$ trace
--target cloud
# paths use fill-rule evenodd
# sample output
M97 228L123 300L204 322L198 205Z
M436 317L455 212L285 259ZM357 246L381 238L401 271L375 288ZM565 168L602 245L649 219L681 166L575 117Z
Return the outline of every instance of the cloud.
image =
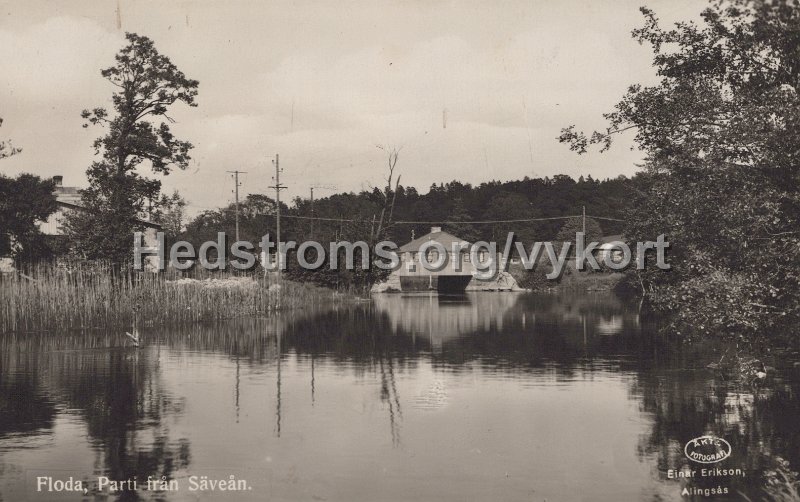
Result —
M60 16L16 30L0 29L0 60L6 68L3 72L5 82L0 88L0 100L3 104L0 115L6 119L2 132L5 137L13 138L14 144L23 148L23 154L4 160L3 171L13 174L25 171L47 176L61 174L74 183L84 179L84 173L92 158L91 142L97 134L81 128L80 111L84 108L98 106L110 100L110 85L100 77L100 69L109 66L115 51L123 44L121 35L107 31L91 20L66 16Z
M315 2L294 2L290 10L273 3L242 2L232 9L210 1L158 6L122 0L123 28L153 37L157 47L191 78L200 79L199 108L175 106L173 132L194 144L192 168L163 178L165 189L179 189L198 207L223 205L231 198L227 169L248 170L243 191L264 192L271 183L271 157L280 152L289 196L306 194L309 183L326 181L349 191L380 183L386 158L375 144L402 146L399 168L405 184L424 189L432 183L456 179L472 182L562 173L600 177L634 173L639 154L620 145L604 156L576 156L554 140L561 127L575 123L586 129L602 126L601 113L610 109L628 85L651 77L648 52L629 39L629 28L640 23L636 0L581 5L577 10L559 3L510 1L503 8L481 3L420 2L325 6ZM109 9L65 4L54 17L42 5L33 10L28 20L0 30L0 52L5 80L0 85L0 115L6 119L0 137L12 137L24 154L3 162L4 172L35 171L44 175L65 174L68 183L84 184L83 173L94 157L90 145L101 129L81 129L80 109L109 104L113 88L99 76L100 69L109 66L125 39Z
M113 62L113 55L124 42L121 34L108 32L91 20L64 16L51 18L20 31L0 30L0 57L9 70L3 73L7 82L8 94L17 102L36 104L44 101L61 103L74 100L103 90L103 81L98 78L100 70Z

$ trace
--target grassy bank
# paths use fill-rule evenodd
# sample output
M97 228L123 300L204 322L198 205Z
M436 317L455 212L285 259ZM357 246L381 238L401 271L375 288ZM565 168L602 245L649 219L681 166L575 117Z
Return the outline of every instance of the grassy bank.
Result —
M134 320L140 326L146 326L217 320L250 315L269 316L278 310L302 308L340 300L344 297L328 289L284 280L279 287L274 278L202 274L191 277L172 277L147 273L136 274L125 278L115 278L108 274L90 270L64 270L51 267L39 267L24 275L11 274L0 277L0 332L21 332L134 326Z

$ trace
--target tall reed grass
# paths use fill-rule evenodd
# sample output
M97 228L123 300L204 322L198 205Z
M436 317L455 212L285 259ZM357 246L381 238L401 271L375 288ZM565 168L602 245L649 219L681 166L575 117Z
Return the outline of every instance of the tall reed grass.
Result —
M115 277L108 273L88 268L67 270L50 266L40 266L21 274L10 274L0 277L0 333L116 327L148 326L218 320L244 316L270 316L279 309L292 309L308 307L342 300L344 296L327 289L285 280L278 286L274 278L225 275L200 272L191 277L146 273L140 273L123 277Z

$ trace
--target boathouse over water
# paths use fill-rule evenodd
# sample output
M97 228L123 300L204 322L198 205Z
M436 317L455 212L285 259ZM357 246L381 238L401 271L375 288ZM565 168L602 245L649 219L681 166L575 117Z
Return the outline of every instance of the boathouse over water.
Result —
M490 279L479 279L475 277L480 271L473 261L470 252L471 243L442 230L441 227L432 227L429 233L413 240L399 248L400 267L391 273L387 281L374 287L373 292L403 291L436 291L440 293L461 293L465 291L487 290L496 291L511 291L520 289L513 277L506 272L500 272ZM446 250L447 255L443 266L432 270L423 266L420 253L425 253L427 263L434 264L440 259L437 248ZM486 250L481 250L475 258L481 263L487 263L491 258ZM454 255L454 245L460 248L460 258ZM502 267L505 261L499 254L497 258ZM431 245L432 241L442 246Z

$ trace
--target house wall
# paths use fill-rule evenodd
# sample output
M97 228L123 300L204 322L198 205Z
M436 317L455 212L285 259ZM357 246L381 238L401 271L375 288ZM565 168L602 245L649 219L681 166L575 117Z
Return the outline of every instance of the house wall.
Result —
M421 276L440 275L444 274L451 275L474 275L477 271L467 252L461 252L460 267L457 271L457 261L454 253L448 251L447 261L441 270L429 270L424 267L417 252L408 252L400 254L400 266L396 273L403 276ZM428 262L435 262L437 258L431 257Z
M59 209L50 215L50 216L46 221L38 223L39 229L44 235L63 235L64 233L62 228L65 215L65 211L70 211L60 206Z
M63 226L66 215L70 212L76 210L66 207L59 207L59 209L50 216L46 221L38 223L40 231L46 235L64 235ZM143 232L145 245L150 246L155 246L157 243L157 232L160 231L156 228L147 226Z
M436 289L438 275L468 275L473 277L465 291L517 291L521 289L509 272L501 272L491 279L478 279L474 277L478 272L474 264L466 259L470 259L462 255L461 272L453 271L453 260L452 253L449 253L448 262L444 269L440 271L429 271L422 266L416 253L407 253L400 254L401 266L392 272L385 282L373 286L372 292L403 291L401 277L406 284L419 286L415 289L427 289L426 286ZM500 267L504 268L506 260L500 255ZM416 266L414 272L407 269L410 262Z
M13 259L9 257L0 257L0 274L11 273L15 271Z

